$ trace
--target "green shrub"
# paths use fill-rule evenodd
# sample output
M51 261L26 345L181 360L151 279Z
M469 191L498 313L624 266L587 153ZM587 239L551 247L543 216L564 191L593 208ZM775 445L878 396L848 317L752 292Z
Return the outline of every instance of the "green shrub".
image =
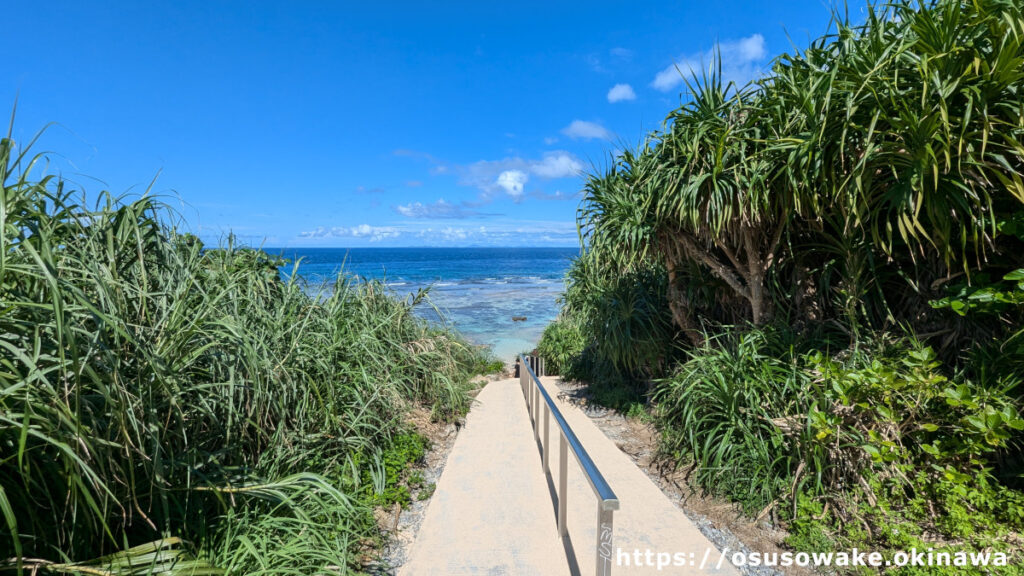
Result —
M893 539L895 521L908 523L898 531L918 545L1013 549L1003 537L1024 529L1024 495L999 483L993 476L991 459L1024 425L1008 385L984 385L961 376L945 376L933 350L911 339L878 335L831 355L816 348L822 344L796 341L782 329L760 329L723 335L694 351L671 378L659 382L653 394L655 421L662 433L662 452L679 463L693 462L695 480L705 488L739 501L750 514L776 504L792 529L790 545L818 550L827 539L835 550L857 546L893 551L910 541Z
M827 464L819 470L824 484L816 497L832 505L828 515L793 518L794 531L798 538L824 524L848 546L871 546L887 553L911 547L956 551L990 549L1013 553L1019 563L1019 547L1006 537L1024 529L1024 495L1000 484L992 475L992 458L1024 424L1008 385L986 386L963 377L949 378L941 373L934 351L913 341L878 339L870 346L829 358L819 352L805 356L805 369L813 379L816 402L809 414L804 455L812 455ZM853 531L837 528L850 525L864 527ZM896 573L918 574L909 568Z
M966 379L951 380L942 374L932 349L912 341L878 339L874 345L832 358L818 352L807 355L803 360L813 383L812 393L817 400L808 415L809 453L826 454L835 465L823 472L831 484L856 483L858 470L872 468L887 476L896 476L895 467L911 460L947 478L970 478L988 471L986 457L1006 445L1013 432L1024 428L1015 401L1008 396L1006 387L987 387Z
M704 346L689 352L689 359L681 364L673 376L658 382L652 393L655 423L661 432L661 450L675 461L695 464L695 479L700 485L741 502L747 511L755 512L784 495L801 460L799 442L792 442L786 431L799 432L806 426L800 414L806 414L810 403L807 378L796 363L795 353L780 330L765 329L727 335L707 341Z
M611 276L595 270L587 261L587 255L574 262L570 270L570 277L576 276L576 283L566 293L566 308L579 324L584 340L584 350L588 349L610 368L609 373L614 374L626 381L641 381L662 373L669 364L674 350L673 341L674 332L665 301L667 278L664 270L658 266L644 266ZM581 277L589 274L585 284L579 284Z
M537 351L545 360L545 369L547 373L563 375L574 359L582 353L586 341L579 321L574 317L563 314L546 327L538 344Z
M364 469L362 479L363 495L371 505L389 507L397 502L404 507L411 501L409 489L416 483L409 471L410 466L421 462L428 448L428 441L422 436L412 433L405 433L395 437L379 459L380 465Z

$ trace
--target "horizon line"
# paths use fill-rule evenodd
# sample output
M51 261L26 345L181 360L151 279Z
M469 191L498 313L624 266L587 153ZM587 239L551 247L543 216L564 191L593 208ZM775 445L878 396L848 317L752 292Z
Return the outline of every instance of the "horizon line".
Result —
M260 249L270 249L274 248L285 249L307 248L336 249L443 249L484 248L507 249L536 249L559 248L579 248L579 245L514 246L482 245L449 246L441 245L423 246L418 246L261 246Z

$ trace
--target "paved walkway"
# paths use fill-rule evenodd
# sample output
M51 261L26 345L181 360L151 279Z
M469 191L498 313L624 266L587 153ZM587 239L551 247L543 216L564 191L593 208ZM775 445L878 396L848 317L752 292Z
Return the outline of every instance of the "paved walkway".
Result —
M411 550L409 560L400 570L401 576L486 575L530 576L535 575L570 576L563 546L558 536L551 498L540 463L519 381L510 379L490 383L479 394L449 456Z
M590 575L595 573L597 508L596 499L573 456L569 455L567 508L569 537L574 556L570 563L557 532L554 505L518 380L493 381L479 395L453 448L410 553L409 561L399 570L402 576L482 574L493 575ZM618 555L611 572L616 575L649 574L737 574L726 558L716 570L721 554L643 472L579 410L567 402L557 402L560 410L618 497L622 508L614 513L614 546ZM557 485L558 469L556 424L551 420L551 473ZM657 570L657 553L669 553L672 563ZM542 379L550 394L557 394L554 377ZM637 566L634 550L641 551L641 566Z

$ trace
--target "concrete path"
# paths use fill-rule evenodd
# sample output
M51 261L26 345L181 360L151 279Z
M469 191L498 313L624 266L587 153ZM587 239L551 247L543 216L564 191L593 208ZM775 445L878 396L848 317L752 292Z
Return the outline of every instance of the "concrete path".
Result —
M410 551L409 560L400 570L402 576L481 575L539 575L566 576L570 574L564 548L559 538L550 495L542 469L518 379L491 382L479 394L453 447Z
M553 486L546 477L517 379L494 382L483 388L451 452L406 563L399 572L402 576L482 574L493 575L590 575L595 573L597 516L596 499L573 456L569 455L567 500L569 541L573 557L567 561L566 549L557 534ZM558 407L622 503L614 515L615 575L654 574L738 574L716 548L634 463L581 411L565 401L558 401ZM558 469L556 424L551 420L551 474L557 485ZM542 379L553 398L558 392L554 377ZM659 558L665 565L658 569Z

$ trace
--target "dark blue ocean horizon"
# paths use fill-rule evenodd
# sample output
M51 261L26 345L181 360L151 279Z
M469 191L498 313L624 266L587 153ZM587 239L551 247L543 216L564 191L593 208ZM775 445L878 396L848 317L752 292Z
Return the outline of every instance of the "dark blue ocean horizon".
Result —
M578 247L477 247L455 248L437 247L375 248L262 248L268 253L290 259L293 264L285 267L283 273L290 276L294 263L298 263L298 276L312 287L330 286L341 272L363 278L383 281L400 297L429 287L431 302L441 311L441 318L428 306L421 307L418 314L433 321L445 322L458 330L474 343L490 346L499 359L508 362L518 353L532 349L536 344L544 327L558 315L558 299L564 289L564 278L572 258L579 254ZM513 321L512 317L525 317L526 321Z

